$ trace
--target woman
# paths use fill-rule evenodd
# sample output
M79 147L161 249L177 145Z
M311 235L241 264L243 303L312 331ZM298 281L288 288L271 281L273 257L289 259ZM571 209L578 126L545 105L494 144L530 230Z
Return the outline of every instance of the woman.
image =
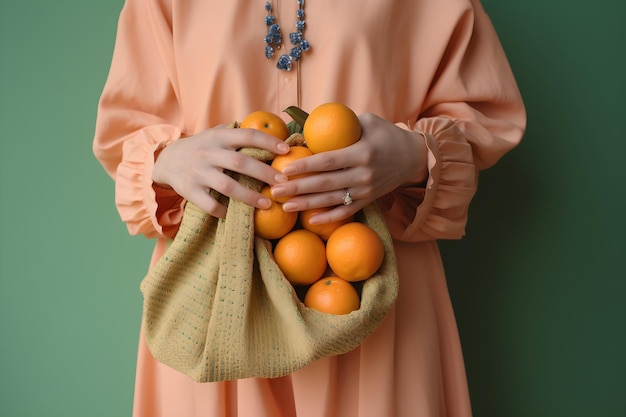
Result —
M478 172L489 167L520 141L525 125L525 110L512 73L491 23L478 0L353 1L317 0L275 0L267 7L265 1L127 0L121 13L111 69L100 102L94 145L95 154L116 182L116 205L131 234L141 234L157 239L152 264L164 253L167 239L175 235L187 200L215 216L224 217L225 208L209 197L211 188L260 208L269 203L262 195L235 184L223 170L240 171L272 185L274 196L292 196L286 210L337 206L317 219L321 223L351 215L374 200L380 205L393 238L400 276L400 293L395 306L375 333L357 349L345 355L322 359L288 376L275 379L254 379L200 384L154 360L140 336L134 409L134 416L341 416L470 416L471 411L461 349L436 239L461 239L466 222L468 206L476 190ZM245 129L225 129L221 126L259 109L277 113L297 103L306 111L328 101L342 102L358 113L363 131L361 140L347 148L300 160L292 164L290 173L321 172L316 175L291 181L265 164L244 157L235 151L246 145L286 153L278 139ZM289 31L301 56L280 57L290 50ZM344 204L346 190L353 203Z

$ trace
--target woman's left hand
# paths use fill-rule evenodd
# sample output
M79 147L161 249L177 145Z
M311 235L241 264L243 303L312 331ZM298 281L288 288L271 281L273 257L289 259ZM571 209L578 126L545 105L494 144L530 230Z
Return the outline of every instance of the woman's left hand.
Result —
M342 149L321 153L294 161L283 170L284 175L291 176L309 173L314 174L272 186L272 192L275 197L292 196L282 207L287 211L301 211L307 209L322 207L336 207L328 212L315 216L315 223L324 223L345 218L355 213L370 203L406 183L421 183L427 180L427 150L423 136L419 133L403 129L388 121L370 113L359 115L362 131L361 140L350 146ZM347 189L352 200L351 204L343 204Z

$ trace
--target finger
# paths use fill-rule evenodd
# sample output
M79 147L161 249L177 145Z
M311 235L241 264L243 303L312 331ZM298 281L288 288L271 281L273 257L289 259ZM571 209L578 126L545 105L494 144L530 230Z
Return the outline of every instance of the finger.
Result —
M226 207L221 204L213 198L210 194L210 189L202 187L198 187L190 192L189 196L187 200L192 202L202 210L212 216L219 218L224 218L226 214Z
M264 149L277 154L284 154L289 152L289 145L283 141L273 136L254 129L224 129L219 132L226 147L235 150L245 147Z
M328 211L323 212L315 215L308 220L312 224L323 224L343 220L355 214L367 204L361 203L363 202L357 204L356 202L349 206L341 205L334 208Z
M285 182L279 182L272 186L272 195L275 197L288 197L306 194L314 194L326 192L335 192L346 188L363 187L367 187L370 176L369 171L357 168L353 168L327 173L319 173L296 179Z
M345 209L338 212L343 213L354 213L360 208L369 203L370 199L358 199L358 193L351 188L350 191L351 200L350 204L346 205L345 195L345 190L334 190L329 192L295 196L288 199L283 205L284 211L301 211L315 208L343 206ZM355 210L353 209L359 207Z
M283 173L288 176L300 175L310 173L334 171L356 166L366 164L368 160L367 148L363 146L358 146L358 143L349 147L337 150L320 153L309 157L299 159L289 164L283 169Z
M210 164L214 166L218 166L222 169L242 174L259 180L265 183L272 185L288 181L286 176L266 163L258 160L243 153L239 152L228 151L226 152L216 152L210 156Z
M224 195L241 201L256 208L266 209L271 206L271 202L269 198L258 192L240 184L239 182L227 175L223 175L218 181L213 181L214 189Z

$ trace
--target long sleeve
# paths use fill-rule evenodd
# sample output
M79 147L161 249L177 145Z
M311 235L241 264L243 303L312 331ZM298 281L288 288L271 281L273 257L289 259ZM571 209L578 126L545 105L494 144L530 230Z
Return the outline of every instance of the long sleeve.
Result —
M361 22L377 22L382 25L403 24L403 31L377 31L363 23L358 31L343 22L353 9L348 5L325 0L307 10L307 35L316 40L315 47L302 66L302 95L307 109L325 101L342 101L359 112L370 111L424 136L428 149L429 178L427 185L407 184L393 192L387 202L385 216L394 239L412 242L437 239L458 239L464 234L469 204L476 191L478 172L496 163L500 157L519 143L525 129L526 113L510 66L491 23L478 0L460 0L383 3L372 2L362 9ZM128 0L121 14L113 62L100 104L94 150L107 171L116 179L116 204L131 233L152 236L173 236L182 215L183 199L171 192L153 189L150 179L156 151L181 137L241 116L248 110L261 108L278 112L295 101L297 84L293 74L278 73L262 54L262 41L256 39L257 29L263 36L263 9L250 8L246 1L219 3L220 19L206 20L217 7L211 2L174 2L170 0ZM237 37L229 35L234 27L250 29L237 31ZM335 12L326 14L332 2ZM389 72L389 65L402 70Z
M99 104L93 149L96 157L116 183L115 200L119 213L131 234L143 234L149 237L165 236L170 237L175 234L182 215L184 200L173 191L154 188L151 177L155 157L160 149L181 137L182 123L180 113L171 36L171 26L165 6L141 0L126 1L120 16L116 41L110 71Z
M426 186L408 184L393 193L391 206L386 216L391 232L396 239L407 241L419 241L435 239L458 239L464 235L469 205L476 191L479 171L492 166L503 155L519 143L525 130L526 115L522 99L508 62L489 19L478 2L474 2L474 7L461 14L448 40L419 117L412 125L399 123L401 127L414 130L424 136L428 150L429 179Z

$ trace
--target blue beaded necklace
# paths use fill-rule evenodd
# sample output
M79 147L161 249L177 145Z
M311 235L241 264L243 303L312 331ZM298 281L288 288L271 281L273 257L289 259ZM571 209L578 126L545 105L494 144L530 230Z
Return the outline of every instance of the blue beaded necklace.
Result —
M303 34L305 26L304 13L304 0L297 0L298 8L296 15L297 19L295 22L296 31L289 34L289 38L290 42L293 46L288 54L283 54L278 58L276 66L280 70L287 71L291 71L293 65L299 61L303 52L308 51L311 47L310 43L304 38ZM280 26L272 12L272 6L270 1L266 1L265 8L267 15L265 18L265 23L268 28L268 31L264 39L265 45L265 55L267 59L271 59L274 55L275 51L280 49L282 45L282 35Z

